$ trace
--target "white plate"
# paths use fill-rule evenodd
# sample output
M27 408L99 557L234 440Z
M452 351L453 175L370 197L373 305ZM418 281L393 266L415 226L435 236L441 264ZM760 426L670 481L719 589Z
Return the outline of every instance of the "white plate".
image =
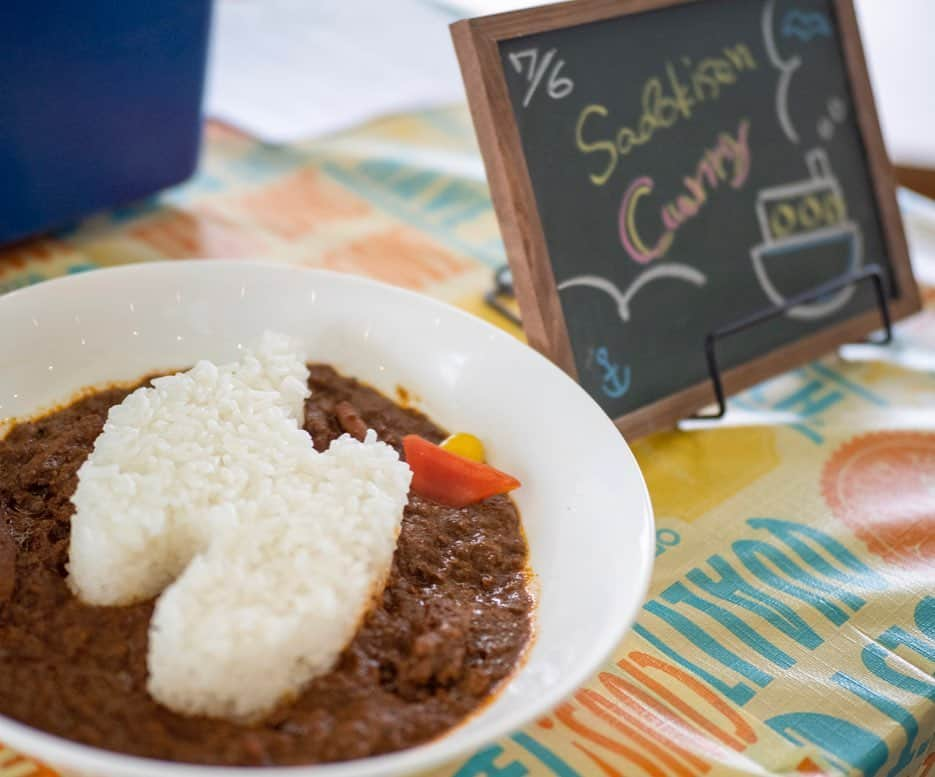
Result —
M311 355L390 393L400 384L419 398L418 406L446 428L473 432L485 440L491 461L524 482L515 495L528 537L532 566L538 579L537 636L526 662L492 704L465 724L428 744L395 754L335 765L251 770L256 774L356 777L407 774L462 756L547 712L595 672L632 624L648 585L654 550L653 517L646 487L630 450L607 416L579 386L539 354L481 320L420 295L345 275L261 263L203 261L144 264L98 271L42 284L0 297L0 416L23 416L68 399L76 389L109 381L134 379L154 370L186 367L199 358L231 360L239 347L269 327L304 339ZM0 741L67 773L109 777L242 777L243 770L180 765L132 758L74 744L0 717Z

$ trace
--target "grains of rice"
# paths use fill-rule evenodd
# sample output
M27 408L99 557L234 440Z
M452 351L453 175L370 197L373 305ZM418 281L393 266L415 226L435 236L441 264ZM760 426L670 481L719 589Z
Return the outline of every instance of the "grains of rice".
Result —
M285 336L268 334L236 363L218 366L203 360L188 372L155 380L152 388L139 388L112 410L89 458L79 471L69 560L70 586L86 603L116 606L160 595L151 621L148 658L150 694L179 713L236 719L258 717L317 675L329 670L356 630L373 597L382 589L392 560L411 477L409 467L371 431L363 443L343 435L324 453L317 453L301 425L308 375L303 353Z

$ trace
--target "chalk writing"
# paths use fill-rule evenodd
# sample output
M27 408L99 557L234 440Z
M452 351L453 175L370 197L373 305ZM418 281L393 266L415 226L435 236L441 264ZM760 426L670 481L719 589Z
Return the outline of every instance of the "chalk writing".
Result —
M605 119L609 116L609 109L601 104L589 104L580 111L575 128L575 141L577 149L584 154L600 153L606 155L604 169L589 174L590 181L597 186L604 185L617 167L620 157L628 155L635 148L649 143L657 131L671 127L680 121L691 119L698 104L719 99L723 87L736 83L741 75L758 68L749 46L738 44L732 47L725 47L720 57L706 57L696 63L690 58L683 58L680 63L667 62L665 66L666 76L649 78L642 89L642 112L635 127L620 126L609 136L595 140L591 133L597 117Z
M628 391L631 381L631 371L629 365L624 367L622 377L620 373L620 366L611 361L606 347L600 347L595 350L595 362L602 372L602 379L601 388L605 395L614 398L622 397Z
M799 143L799 135L793 124L789 114L788 93L792 77L801 65L803 60L797 55L786 60L779 55L774 35L773 27L775 0L767 0L762 14L762 28L766 50L771 63L780 73L775 100L776 111L780 126L789 140L795 143Z
M631 258L638 263L646 263L664 256L671 246L678 230L686 222L696 217L709 199L709 194L726 182L732 189L740 189L747 182L751 166L751 156L749 139L750 121L741 119L735 137L728 132L719 133L716 146L705 150L694 172L682 178L685 191L660 207L660 218L663 228L661 234L653 241L649 241L639 230L636 223L636 209L641 199L653 193L655 184L652 178L644 176L633 181L624 193L619 211L619 234L622 245Z
M824 141L828 142L833 138L834 132L834 124L831 119L825 116L821 116L817 122L816 129L819 135Z
M509 59L517 73L521 74L525 73L528 86L522 102L524 108L528 106L536 93L545 74L556 56L557 52L555 48L549 50L540 58L538 49L532 48L521 51L510 53ZM554 99L562 99L567 96L573 91L574 85L570 78L559 76L565 62L559 59L551 69L546 89L548 96Z
M763 375L798 364L854 331L872 328L872 290L842 279L871 260L879 262L898 317L904 304L901 241L890 241L891 220L877 197L878 146L876 132L863 137L874 117L860 114L852 94L863 94L863 73L851 66L852 19L836 16L833 0L727 0L671 3L650 12L642 4L592 2L597 14L586 24L565 24L562 14L543 11L542 24L525 25L537 15L519 16L510 35L495 35L497 56L478 106L492 109L495 128L500 126L502 103L487 105L505 86L509 108L498 138L485 137L488 160L513 261L535 269L519 278L520 298L539 311L527 321L531 340L572 369L594 400L630 434L659 427L701 400L700 385L709 381L705 337L780 304L784 314L747 329L716 348L721 369L735 387L753 378L743 367L756 358ZM561 58L574 81L574 92L560 102L547 97L548 72ZM619 364L619 387L604 384L593 359L599 345ZM631 371L629 388L621 394L626 364ZM804 296L807 301L787 310L787 300ZM809 290L834 288L808 300ZM561 316L554 316L556 287ZM799 36L815 35L806 45Z
M832 139L835 131L835 125L843 123L847 115L847 106L844 100L838 97L834 97L828 100L828 115L819 117L817 125L817 131L820 137L827 142Z
M791 9L783 17L781 24L781 36L788 38L793 37L803 42L808 42L818 37L831 37L832 31L830 23L826 16L819 11L807 12L797 9Z
M659 264L644 271L632 282L625 292L621 292L614 283L600 276L584 275L573 277L559 284L558 289L561 291L577 287L587 287L596 289L610 296L616 302L619 319L626 324L630 319L630 302L639 290L652 281L667 278L681 280L700 287L705 285L706 281L705 275L691 266L677 263Z
M847 115L847 104L841 97L834 97L828 100L828 109L830 118L834 121L840 123L846 119Z

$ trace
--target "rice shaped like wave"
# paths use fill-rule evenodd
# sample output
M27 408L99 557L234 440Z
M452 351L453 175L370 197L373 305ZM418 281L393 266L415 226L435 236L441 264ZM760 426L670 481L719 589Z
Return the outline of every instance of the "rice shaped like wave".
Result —
M409 467L371 431L363 443L343 435L324 453L316 452L301 425L308 375L303 353L288 338L267 333L255 351L247 351L237 363L221 366L201 361L189 372L155 380L152 388L139 388L112 410L91 455L79 471L70 553L69 582L79 598L96 605L121 605L160 595L149 627L149 689L154 698L177 712L235 719L258 717L333 665L388 575L411 480Z

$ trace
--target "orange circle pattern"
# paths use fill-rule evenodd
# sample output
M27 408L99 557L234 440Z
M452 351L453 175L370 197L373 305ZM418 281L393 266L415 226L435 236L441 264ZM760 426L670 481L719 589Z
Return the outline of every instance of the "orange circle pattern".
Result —
M935 559L935 434L895 431L871 433L854 438L839 448L826 463L822 477L822 492L834 515L851 528L873 553L899 566L924 566Z

